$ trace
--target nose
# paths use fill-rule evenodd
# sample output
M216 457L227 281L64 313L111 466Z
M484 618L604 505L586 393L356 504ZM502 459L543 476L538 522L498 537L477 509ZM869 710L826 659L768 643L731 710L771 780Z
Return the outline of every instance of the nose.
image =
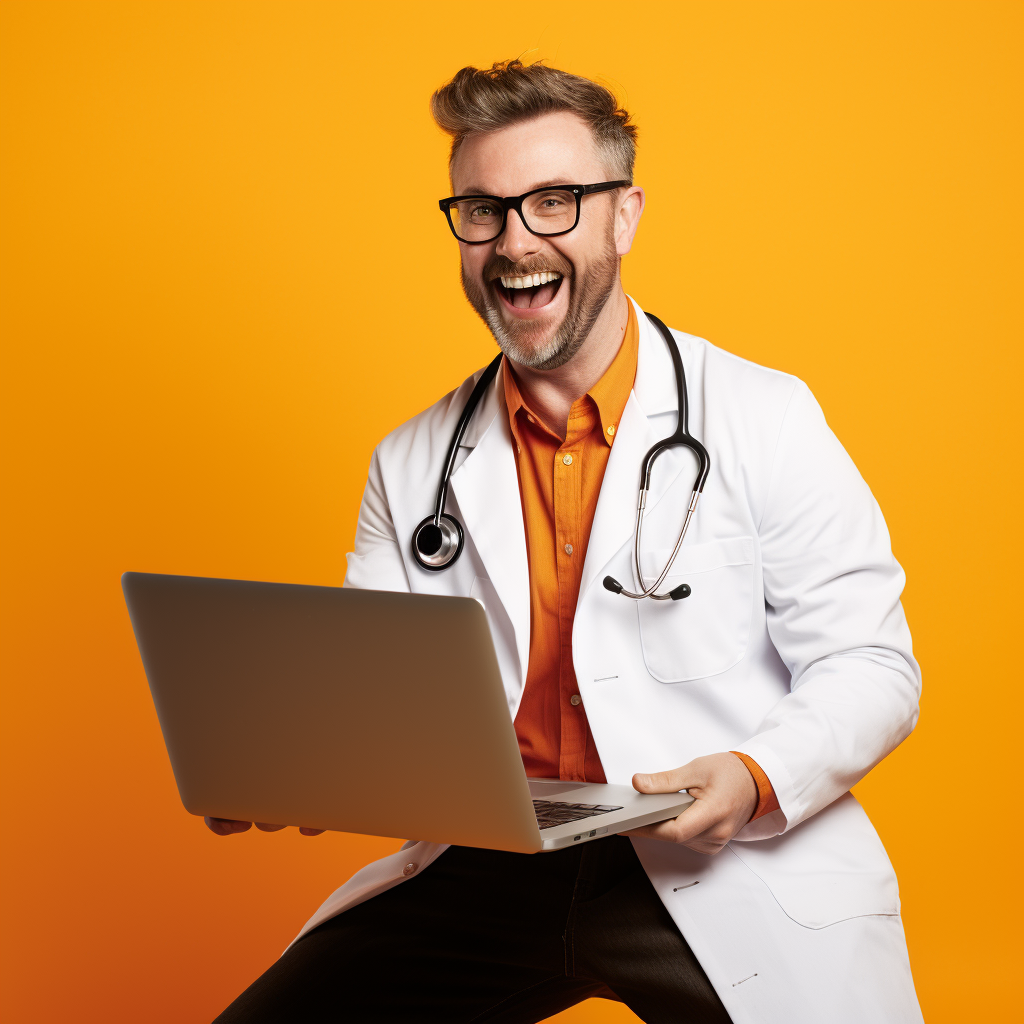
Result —
M496 252L516 263L526 256L539 251L542 240L528 231L518 213L513 210L509 210L507 215L505 229L498 241Z

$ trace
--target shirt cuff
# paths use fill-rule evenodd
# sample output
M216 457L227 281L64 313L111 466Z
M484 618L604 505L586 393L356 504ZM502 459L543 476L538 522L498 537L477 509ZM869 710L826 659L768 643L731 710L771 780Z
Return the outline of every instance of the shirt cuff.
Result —
M757 762L747 755L737 751L730 751L741 760L752 776L757 786L759 797L759 802L750 820L753 821L767 814L779 809L780 805L770 781Z

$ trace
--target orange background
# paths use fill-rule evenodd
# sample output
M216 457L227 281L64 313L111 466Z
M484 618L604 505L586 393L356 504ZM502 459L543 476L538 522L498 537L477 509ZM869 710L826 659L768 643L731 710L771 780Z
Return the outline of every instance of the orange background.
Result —
M20 1022L197 1022L208 1020L269 964L323 898L360 865L397 847L395 841L339 834L214 836L180 807L118 584L124 569L340 585L372 445L491 357L494 344L459 292L456 247L435 204L446 193L446 143L427 115L428 94L461 66L522 54L606 80L634 113L642 134L637 174L649 206L624 274L630 292L673 325L807 380L880 501L909 581L905 601L926 683L919 730L857 788L900 875L911 957L928 1022L1019 1021L1021 526L1021 3L607 3L487 9L475 3L6 2L2 4L2 74L3 760L2 1019ZM635 1021L622 1006L593 1002L563 1014L564 1021Z

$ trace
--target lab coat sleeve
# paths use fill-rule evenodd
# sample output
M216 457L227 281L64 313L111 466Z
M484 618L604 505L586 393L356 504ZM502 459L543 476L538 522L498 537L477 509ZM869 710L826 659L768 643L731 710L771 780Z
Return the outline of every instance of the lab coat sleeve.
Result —
M777 442L767 495L759 527L768 633L792 676L790 692L772 708L755 736L735 748L755 760L769 778L781 809L747 825L736 838L759 839L788 830L839 798L911 733L917 719L921 680L900 598L906 577L892 554L888 532L876 501L845 450L828 427L821 410L806 386L798 382L791 396Z
M392 517L380 463L379 451L375 450L371 459L368 477L359 513L355 538L355 550L347 554L347 569L344 586L350 588L408 592L411 588Z

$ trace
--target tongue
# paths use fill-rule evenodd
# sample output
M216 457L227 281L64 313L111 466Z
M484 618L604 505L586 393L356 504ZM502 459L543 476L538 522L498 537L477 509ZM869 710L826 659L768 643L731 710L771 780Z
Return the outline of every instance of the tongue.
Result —
M561 280L549 282L536 287L525 289L516 289L510 290L512 304L517 308L537 308L548 304L553 299Z

